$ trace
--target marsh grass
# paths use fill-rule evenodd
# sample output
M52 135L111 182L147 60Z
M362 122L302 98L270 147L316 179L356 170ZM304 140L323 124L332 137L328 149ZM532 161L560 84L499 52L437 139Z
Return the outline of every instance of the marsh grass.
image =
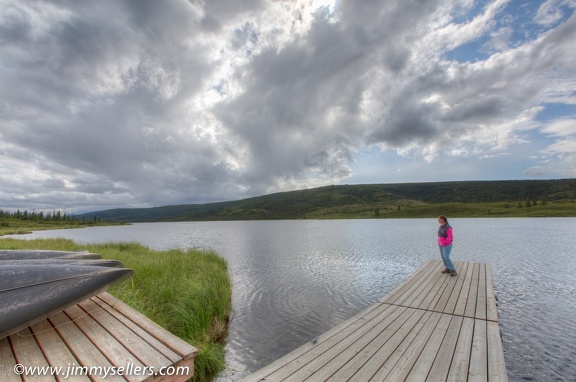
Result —
M136 243L115 243L80 245L66 239L54 239L22 240L7 238L1 238L0 249L41 249L64 250L86 250L101 254L103 258L121 260L126 267L134 269L134 276L108 291L115 296L168 330L198 348L198 354L195 361L194 381L209 381L225 366L223 345L227 332L227 326L231 305L231 284L227 271L227 262L213 251L181 250L155 251Z

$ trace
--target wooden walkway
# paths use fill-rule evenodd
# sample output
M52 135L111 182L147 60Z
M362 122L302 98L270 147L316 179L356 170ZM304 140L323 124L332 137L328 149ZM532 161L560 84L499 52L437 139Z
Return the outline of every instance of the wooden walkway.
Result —
M192 377L197 349L164 329L127 305L107 293L102 293L9 336L0 339L0 382L43 381L129 381L133 382L148 381L186 381ZM17 363L29 369L28 375L18 375L15 370ZM29 370L35 367L43 369Z
M491 270L486 263L456 262L457 278L442 273L442 261L429 261L410 278L377 303L314 340L293 351L275 362L244 378L241 382L258 381L442 381L507 381L507 376L497 314L496 301Z

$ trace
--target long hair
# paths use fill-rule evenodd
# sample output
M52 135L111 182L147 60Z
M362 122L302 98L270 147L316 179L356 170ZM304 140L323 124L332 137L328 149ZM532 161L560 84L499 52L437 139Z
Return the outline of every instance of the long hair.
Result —
M447 225L448 223L448 221L446 216L445 215L441 215L440 214L439 219L442 219Z

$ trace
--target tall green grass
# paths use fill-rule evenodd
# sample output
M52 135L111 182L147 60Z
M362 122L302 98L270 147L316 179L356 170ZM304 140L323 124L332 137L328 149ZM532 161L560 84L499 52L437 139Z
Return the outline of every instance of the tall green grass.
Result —
M179 337L187 341L198 349L198 354L195 360L194 381L209 381L225 367L223 343L227 333L227 326L231 305L231 282L227 272L227 264L225 260L212 251L182 250L155 251L136 243L115 243L80 245L66 239L30 240L22 240L3 238L0 242L0 249L41 249L64 250L87 250L100 254L105 258L122 261L126 267L134 269L133 277L110 289L109 292Z

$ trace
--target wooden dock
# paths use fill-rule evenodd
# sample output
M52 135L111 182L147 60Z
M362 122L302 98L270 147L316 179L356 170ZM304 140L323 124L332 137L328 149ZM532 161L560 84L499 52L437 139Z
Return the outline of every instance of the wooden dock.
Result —
M151 381L158 382L163 381L183 382L191 378L194 370L194 358L197 353L197 349L161 327L119 300L107 293L102 293L7 337L0 339L0 382L43 381L127 381L134 382ZM29 369L24 375L18 375L18 364Z
M458 276L454 277L440 272L444 269L441 260L428 262L410 278L391 292L377 303L314 340L304 345L271 364L244 378L240 382L263 381L444 381L507 381L507 376L499 327L493 280L490 266L484 263L468 262L455 262Z

